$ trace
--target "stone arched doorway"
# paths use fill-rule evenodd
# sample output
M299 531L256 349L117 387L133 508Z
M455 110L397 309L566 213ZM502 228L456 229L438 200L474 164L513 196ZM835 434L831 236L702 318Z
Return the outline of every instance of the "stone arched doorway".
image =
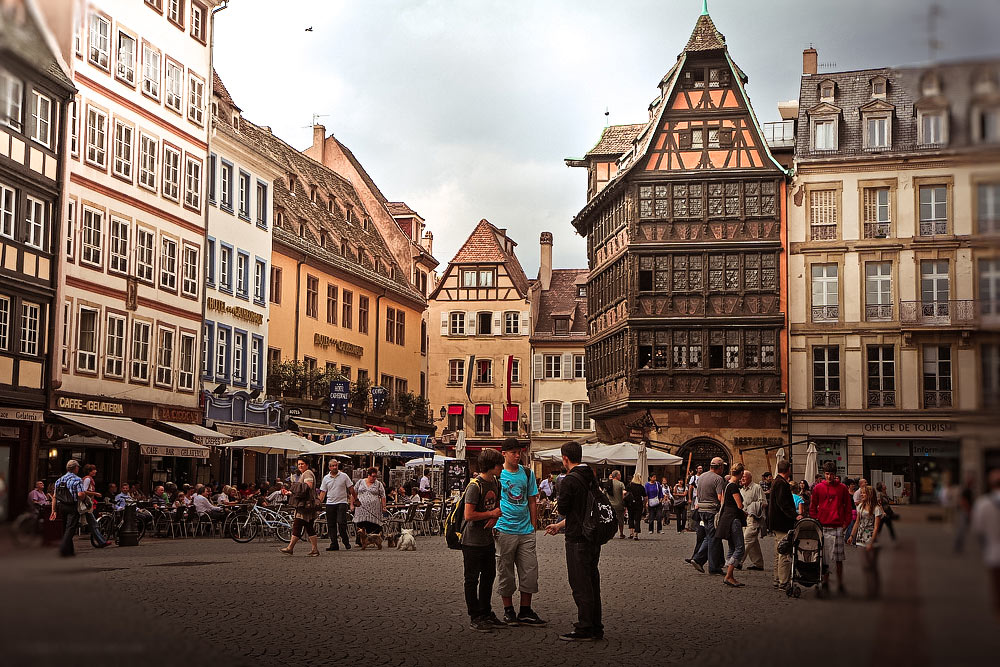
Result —
M706 472L709 468L709 464L714 457L720 457L727 463L727 470L731 460L730 452L719 442L710 438L700 437L691 440L681 446L677 453L684 461L681 465L686 468L689 454L691 458L690 470L692 474L700 464Z

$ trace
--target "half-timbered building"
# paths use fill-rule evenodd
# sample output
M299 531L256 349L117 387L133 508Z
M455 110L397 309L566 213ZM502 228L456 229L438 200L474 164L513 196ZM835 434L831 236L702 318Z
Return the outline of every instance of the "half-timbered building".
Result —
M670 444L698 462L719 455L731 460L742 449L780 444L788 434L783 414L786 392L783 370L785 282L782 271L785 171L771 154L746 93L747 77L731 58L724 38L706 12L699 17L689 41L661 82L646 123L606 128L597 146L582 159L567 160L568 165L588 168L588 202L572 221L577 231L587 237L590 274L587 286L590 336L585 354L591 417L597 422L598 436L611 443L627 438L634 427L657 425L652 441Z
M529 282L515 254L516 244L507 234L484 219L480 222L449 264L428 299L428 320L432 325L428 350L429 398L432 410L439 411L443 406L446 421L438 430L444 442L453 446L458 432L465 430L467 450L471 453L485 447L498 448L505 437L517 437L527 444L528 432L527 410L530 402L529 364L531 357L530 335L531 321Z

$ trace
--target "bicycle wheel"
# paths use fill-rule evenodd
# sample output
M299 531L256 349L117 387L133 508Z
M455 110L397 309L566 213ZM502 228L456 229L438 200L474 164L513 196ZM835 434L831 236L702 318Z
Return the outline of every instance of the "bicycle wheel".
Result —
M40 545L42 537L40 520L37 514L33 512L25 512L15 519L12 525L12 530L15 544L20 547L28 547Z
M255 515L250 514L244 515L233 515L233 520L230 526L232 539L238 543L247 543L251 541L256 537L260 530L259 522Z
M284 543L289 543L291 536L291 523L287 522L282 522L280 523L276 523L274 527L275 536Z
M113 515L109 514L105 514L97 518L97 527L100 532L109 543L115 541L117 537L117 532Z

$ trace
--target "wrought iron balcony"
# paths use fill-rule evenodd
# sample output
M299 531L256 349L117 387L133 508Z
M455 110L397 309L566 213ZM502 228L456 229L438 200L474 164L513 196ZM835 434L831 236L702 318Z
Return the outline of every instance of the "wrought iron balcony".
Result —
M920 221L919 226L919 235L924 237L947 234L947 220L931 220L929 221Z
M765 140L771 148L785 148L794 146L795 138L795 120L783 120L785 121L770 122L764 123L762 127Z
M837 321L839 318L839 305L824 305L820 306L811 306L811 318L813 322L832 321Z
M869 304L865 306L865 321L891 321L893 316L893 304Z
M841 391L813 391L813 406L819 408L839 408L841 404Z
M864 239L872 239L889 238L891 231L891 222L866 222L864 225Z
M880 407L896 407L896 391L891 391L869 390L867 402L869 408Z
M952 391L948 390L930 391L926 389L923 393L923 400L924 408L945 408L952 407Z
M942 300L938 301L900 301L900 325L943 326L974 326L976 319L976 314L975 300Z
M837 224L812 224L810 227L810 240L835 240L837 236Z

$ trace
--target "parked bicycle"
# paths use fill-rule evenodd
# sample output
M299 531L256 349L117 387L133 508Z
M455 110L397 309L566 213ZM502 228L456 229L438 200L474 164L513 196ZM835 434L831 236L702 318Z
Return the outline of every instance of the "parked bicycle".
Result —
M97 528L108 542L117 542L121 532L124 521L124 510L113 510L99 515L97 519ZM153 516L147 509L136 507L136 528L139 541L143 538L148 527L153 524ZM91 535L92 544L95 540Z
M20 547L27 547L40 546L42 542L44 523L47 517L47 508L41 510L29 509L24 512L15 519L12 524L12 531L15 544Z
M228 535L238 543L248 543L260 535L271 533L280 540L286 543L290 542L292 521L289 514L258 505L252 505L245 510L235 512L226 517L223 526L223 534Z

